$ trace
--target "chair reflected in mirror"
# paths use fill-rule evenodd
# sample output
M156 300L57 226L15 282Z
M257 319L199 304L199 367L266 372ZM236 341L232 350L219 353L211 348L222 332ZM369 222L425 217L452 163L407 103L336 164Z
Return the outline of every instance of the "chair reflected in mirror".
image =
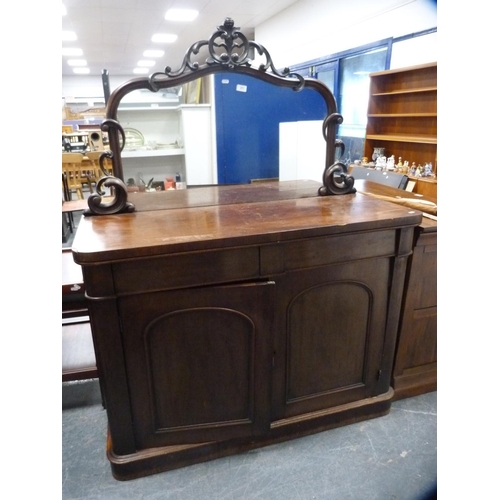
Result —
M78 199L83 199L82 175L81 170L84 157L82 153L62 153L62 163L63 185L63 191L65 195L65 201L71 201L73 192L77 194Z
M107 158L104 159L103 165L102 169L99 160L100 156L106 151L100 150L102 151L90 151L86 153L86 157L87 157L92 167L95 177L98 179L104 176L108 176L113 175L113 171L111 161Z

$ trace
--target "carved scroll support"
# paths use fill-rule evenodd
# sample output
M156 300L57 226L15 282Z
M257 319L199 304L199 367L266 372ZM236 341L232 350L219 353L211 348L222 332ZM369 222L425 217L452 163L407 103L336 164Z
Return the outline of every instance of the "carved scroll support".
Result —
M345 151L345 146L342 140L336 138L336 127L342 123L343 119L341 115L337 113L332 113L326 117L323 123L323 135L326 142L327 140L327 159L332 158L334 163L326 166L323 175L323 186L318 190L318 194L322 196L347 194L356 192L354 185L354 178L348 175L348 170L346 164L341 159ZM335 161L337 155L339 159Z
M131 203L127 201L127 189L125 184L122 180L112 176L106 176L99 179L96 185L96 193L91 194L88 199L88 210L84 211L84 215L106 215L122 213L129 213L135 211L135 206ZM103 186L109 188L112 194L112 201L102 201L106 193L103 188Z

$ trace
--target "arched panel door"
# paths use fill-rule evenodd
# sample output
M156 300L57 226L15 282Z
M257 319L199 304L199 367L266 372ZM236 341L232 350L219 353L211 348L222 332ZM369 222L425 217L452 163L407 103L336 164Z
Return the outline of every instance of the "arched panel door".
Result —
M248 284L162 292L119 298L125 348L128 379L134 425L135 438L138 449L171 444L190 443L255 435L268 431L270 423L270 374L272 358L273 283L264 282Z
M276 325L276 354L273 392L274 398L273 418L284 418L343 405L379 395L389 390L378 383L381 367L386 324L386 314L389 297L390 258L360 260L346 264L289 272L286 278L279 282L279 301Z

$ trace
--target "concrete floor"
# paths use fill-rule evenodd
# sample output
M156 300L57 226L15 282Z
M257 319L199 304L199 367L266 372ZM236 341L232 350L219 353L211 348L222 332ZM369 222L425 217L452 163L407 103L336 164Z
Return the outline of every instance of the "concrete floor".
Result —
M67 500L80 499L125 500L130 499L195 500L321 500L429 500L435 498L437 479L437 393L434 392L394 402L388 415L241 454L129 481L118 481L113 478L105 452L107 425L106 413L101 404L98 381L62 383L62 499Z

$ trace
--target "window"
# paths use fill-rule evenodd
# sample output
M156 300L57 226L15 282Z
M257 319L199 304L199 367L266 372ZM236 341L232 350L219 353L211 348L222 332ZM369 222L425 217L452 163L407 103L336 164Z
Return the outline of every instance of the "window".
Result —
M320 60L310 61L290 69L305 76L317 78L328 86L336 98L339 111L344 119L337 132L337 136L342 139L346 147L344 159L347 163L362 158L364 150L364 139L366 131L366 118L369 90L369 76L370 72L386 70L389 66L392 39L386 39L372 44L329 56Z
M353 56L342 58L339 65L339 89L337 103L344 120L339 127L338 134L339 138L343 140L346 148L345 159L347 163L362 158L364 151L364 140L366 132L368 99L369 97L370 73L386 69L387 54L388 48L384 47Z

